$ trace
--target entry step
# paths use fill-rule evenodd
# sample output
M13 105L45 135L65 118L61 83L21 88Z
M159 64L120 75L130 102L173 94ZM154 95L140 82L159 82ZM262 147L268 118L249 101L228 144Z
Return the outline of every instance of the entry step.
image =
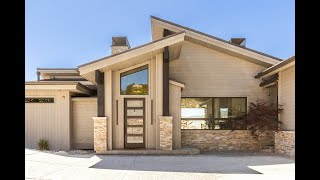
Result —
M182 149L166 150L162 150L148 149L144 149L134 150L136 149L130 150L111 150L103 152L96 153L96 154L103 155L193 155L200 154L200 153L199 149L195 148L180 148Z

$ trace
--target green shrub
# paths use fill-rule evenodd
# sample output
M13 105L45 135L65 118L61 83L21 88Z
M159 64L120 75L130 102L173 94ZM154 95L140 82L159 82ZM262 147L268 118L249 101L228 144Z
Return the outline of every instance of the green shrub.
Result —
M48 141L44 139L40 139L38 143L38 146L40 150L49 150L49 145Z

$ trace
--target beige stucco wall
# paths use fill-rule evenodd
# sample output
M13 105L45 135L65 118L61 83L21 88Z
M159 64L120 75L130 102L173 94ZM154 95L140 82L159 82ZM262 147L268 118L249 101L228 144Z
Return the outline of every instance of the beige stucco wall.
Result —
M70 95L69 91L59 91L29 90L25 90L25 97L54 97L54 103L25 103L25 147L30 148L38 148L37 143L39 139L43 138L48 140L51 150L66 150L70 149L71 141L70 108Z
M295 66L286 69L280 72L279 73L279 90L278 88L279 94L279 104L284 106L283 107L284 110L283 110L280 115L280 121L282 122L281 127L284 130L295 130Z
M213 50L190 42L184 41L182 47L179 59L174 61L170 62L170 78L172 78L185 83L185 87L182 92L182 97L248 97L247 102L249 103L255 101L259 98L269 100L268 91L264 88L259 87L260 80L253 77L266 68L262 66Z
M174 149L181 148L181 87L171 84L169 84L169 112L170 116L173 116L172 124L173 122L172 129L172 136L173 134L172 141L173 145L172 145Z

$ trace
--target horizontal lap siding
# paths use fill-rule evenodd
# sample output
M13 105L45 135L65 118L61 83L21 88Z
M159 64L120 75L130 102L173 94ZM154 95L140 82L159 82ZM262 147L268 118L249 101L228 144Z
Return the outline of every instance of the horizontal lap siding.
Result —
M284 109L280 116L280 120L283 124L280 126L285 130L295 130L295 66L292 67L287 69L281 72L281 90L280 95L281 93L280 100L280 104L283 105L283 109Z
M25 97L54 97L54 103L25 103L25 147L30 148L37 148L37 142L42 138L48 140L49 144L51 150L66 150L70 149L70 93L67 91L58 91L27 90L25 93Z
M93 121L92 117L96 117L97 115L97 99L95 98L77 98L77 100L73 100L72 102L72 106L73 110L72 109L73 118L72 125L73 129L72 133L73 135L73 148L76 149L93 149L94 139L94 134Z
M177 60L170 62L170 77L181 82L185 83L185 87L182 92L182 97L240 97L238 96L248 97L248 102L255 101L258 99L262 99L269 100L268 91L269 90L259 87L260 80L254 78L255 75L265 69L265 67L216 51L190 42L185 41L182 46L179 60Z

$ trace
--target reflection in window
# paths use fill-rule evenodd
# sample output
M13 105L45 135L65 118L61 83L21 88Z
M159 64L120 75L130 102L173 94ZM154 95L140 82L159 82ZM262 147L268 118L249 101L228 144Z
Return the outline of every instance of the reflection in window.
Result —
M235 118L240 116L246 113L246 98L214 98L214 117L217 118Z
M228 108L220 108L220 118L228 118Z
M120 94L123 95L148 95L148 65L146 65L138 68L136 68L120 74L121 82L121 90Z
M202 120L181 120L181 129L209 129L209 125L210 121Z
M247 105L246 104L246 98L240 98L235 98L181 98L181 129L231 129L231 121L238 120L236 118L246 114ZM240 128L245 128L244 126Z
M183 129L210 129L212 125L210 119L212 119L212 113L213 107L212 102L212 98L182 98L181 101L181 120L182 118L181 127Z

